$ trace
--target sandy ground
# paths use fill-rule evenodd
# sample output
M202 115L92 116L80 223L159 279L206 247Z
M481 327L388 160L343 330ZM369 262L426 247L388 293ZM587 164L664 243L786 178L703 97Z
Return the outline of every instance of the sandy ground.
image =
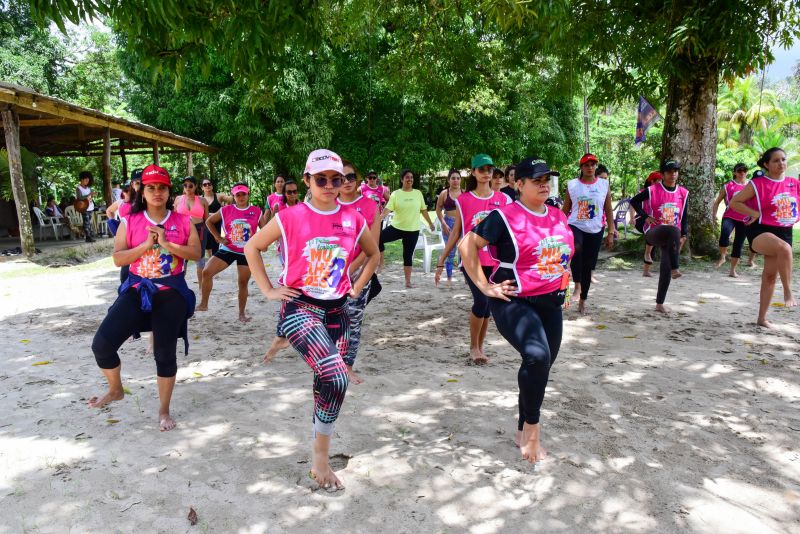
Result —
M105 388L89 348L93 334L115 294L117 270L107 261L34 276L13 275L14 264L0 264L0 362L0 532L313 532L504 532L800 532L800 311L774 307L770 317L781 327L772 333L753 326L760 271L743 270L740 279L692 269L672 286L667 302L676 312L668 318L651 313L657 283L635 271L598 271L600 282L592 287L590 318L568 312L562 349L554 367L544 406L544 443L551 453L535 474L512 444L516 417L518 356L491 326L488 339L489 367L466 366L469 293L460 281L454 290L434 289L431 276L416 275L417 290L402 290L400 268L392 267L382 277L385 292L368 308L362 349L355 367L367 382L350 386L333 444L334 463L347 489L334 495L312 489L308 476L312 377L299 356L287 350L266 367L259 362L274 329L277 305L262 298L252 285L249 311L255 318L247 327L237 324L234 273L222 272L211 299L211 311L190 321L190 355L181 355L172 412L180 426L164 434L157 430L155 373L146 338L125 344L121 351L127 399L100 411L86 407L85 400ZM191 527L187 518L190 506L197 510L198 524Z

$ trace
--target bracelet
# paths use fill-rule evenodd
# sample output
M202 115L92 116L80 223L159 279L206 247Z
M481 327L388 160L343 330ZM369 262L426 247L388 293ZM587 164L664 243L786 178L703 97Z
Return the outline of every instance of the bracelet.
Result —
M436 268L439 269L440 269L444 268L444 265L441 265L437 264Z

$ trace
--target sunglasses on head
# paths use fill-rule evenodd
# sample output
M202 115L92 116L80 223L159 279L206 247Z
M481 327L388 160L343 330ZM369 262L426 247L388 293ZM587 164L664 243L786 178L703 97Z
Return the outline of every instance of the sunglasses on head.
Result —
M325 187L330 184L333 188L339 188L342 184L342 176L336 176L332 178L325 176L313 176L313 180L318 187Z

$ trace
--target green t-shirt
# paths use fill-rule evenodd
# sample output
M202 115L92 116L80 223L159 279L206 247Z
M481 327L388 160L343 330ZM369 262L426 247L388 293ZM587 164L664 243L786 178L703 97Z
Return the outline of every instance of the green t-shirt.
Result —
M419 190L413 189L409 192L399 189L392 192L386 208L395 213L390 225L402 231L418 231L420 228L420 212L426 208L422 194Z

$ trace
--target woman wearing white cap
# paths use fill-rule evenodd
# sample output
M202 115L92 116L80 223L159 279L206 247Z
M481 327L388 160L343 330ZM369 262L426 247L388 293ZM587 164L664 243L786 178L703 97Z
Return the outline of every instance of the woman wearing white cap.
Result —
M348 385L348 372L344 359L348 351L350 323L346 306L348 295L357 298L371 277L379 261L378 251L365 219L354 207L337 204L337 197L343 181L343 165L340 156L328 150L315 150L308 156L303 179L311 192L311 200L288 210L281 210L245 247L245 253L256 283L269 300L281 300L280 329L290 343L301 355L314 373L313 447L311 475L322 488L336 490L344 487L329 465L330 441ZM267 274L261 256L268 246L279 239L283 242L286 263L278 281L280 285L274 287ZM356 258L358 246L364 253L367 260L357 280L351 283L349 273L350 265Z
M203 272L201 292L201 302L196 311L207 311L210 294L213 288L213 278L228 267L236 261L238 273L238 296L239 320L244 323L251 320L246 314L246 307L248 296L248 284L251 274L244 252L244 246L266 222L266 216L259 207L251 205L249 201L249 187L243 183L236 183L231 190L235 203L224 206L217 212L210 215L206 220L207 229L220 246L218 250L207 263ZM220 221L225 232L224 239L220 234L216 226Z

